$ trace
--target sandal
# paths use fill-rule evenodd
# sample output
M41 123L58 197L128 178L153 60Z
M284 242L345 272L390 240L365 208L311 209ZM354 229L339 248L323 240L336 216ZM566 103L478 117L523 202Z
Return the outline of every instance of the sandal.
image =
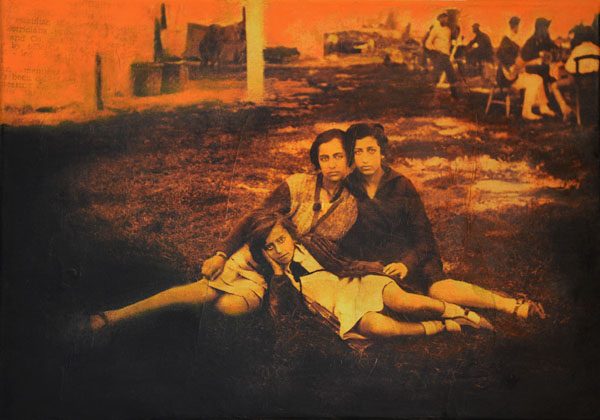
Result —
M535 317L541 319L546 319L547 315L542 305L539 303L529 299L526 295L522 294L516 298L516 304L514 309L513 314L522 319L527 319Z

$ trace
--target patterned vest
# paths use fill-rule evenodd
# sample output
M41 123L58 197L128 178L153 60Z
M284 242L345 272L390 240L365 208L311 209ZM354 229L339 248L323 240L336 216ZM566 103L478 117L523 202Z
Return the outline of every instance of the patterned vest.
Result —
M317 186L317 175L313 174L293 174L286 181L289 187L291 200L291 218L297 229L298 233L301 237L309 233L315 233L332 241L336 241L342 238L348 231L356 221L358 213L356 200L345 187L339 197L324 214L320 214L318 221L313 221L315 214L314 206L315 204L315 193Z

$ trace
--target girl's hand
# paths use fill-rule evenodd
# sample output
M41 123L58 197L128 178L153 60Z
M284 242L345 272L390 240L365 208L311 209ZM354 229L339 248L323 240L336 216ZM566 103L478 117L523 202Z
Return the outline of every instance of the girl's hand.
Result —
M399 262L395 262L389 264L385 266L383 271L386 275L391 276L397 276L401 279L405 278L408 273L408 268L403 263Z
M283 267L269 256L266 251L263 250L263 255L272 268L275 276L283 275L284 273Z
M215 280L223 271L226 262L226 258L219 254L220 255L214 255L203 262L201 270L202 275L206 277L211 280Z

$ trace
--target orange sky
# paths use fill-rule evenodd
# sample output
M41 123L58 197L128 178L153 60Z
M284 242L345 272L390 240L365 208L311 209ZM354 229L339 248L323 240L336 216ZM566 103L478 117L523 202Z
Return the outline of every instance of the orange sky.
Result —
M533 23L537 17L543 16L553 20L552 33L556 35L566 34L571 27L580 22L591 23L594 13L600 12L600 0L590 0L567 1L561 0L478 0L456 1L402 0L390 1L326 0L306 0L301 2L294 0L274 0L267 3L265 20L267 44L289 44L297 46L307 54L318 55L322 49L322 32L348 29L365 24L384 21L390 11L394 11L401 25L412 21L413 32L424 32L438 12L448 8L456 8L461 10L461 25L467 38L471 35L470 30L471 24L477 22L482 25L482 29L490 34L495 42L499 41L509 18L514 15L519 15L522 19L522 31L528 34L533 31Z
M82 102L93 106L93 73L95 52L103 56L106 95L129 95L129 67L132 61L152 60L153 20L159 16L160 1L146 0L26 0L2 0L2 103L8 104L41 106ZM590 23L594 14L600 12L600 0L520 0L417 1L413 0L379 1L375 0L265 0L265 33L267 45L297 46L304 55L321 56L323 32L343 30L383 21L391 10L395 12L401 25L412 21L413 32L423 32L438 12L449 7L461 9L461 24L468 38L471 24L476 21L497 41L503 32L509 16L521 15L523 32L530 35L535 17L542 16L552 19L551 34L564 36L572 26L581 22ZM172 54L181 54L184 48L187 22L227 24L240 20L242 0L165 0L169 29L163 33L163 43Z

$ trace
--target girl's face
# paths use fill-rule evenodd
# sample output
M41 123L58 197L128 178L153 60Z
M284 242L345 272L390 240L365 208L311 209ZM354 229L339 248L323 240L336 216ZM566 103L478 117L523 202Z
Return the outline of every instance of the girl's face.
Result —
M354 151L354 155L356 167L363 175L368 176L373 175L381 169L383 156L381 153L381 149L374 137L369 136L356 140Z
M295 251L295 243L289 232L282 226L278 223L274 227L266 239L264 247L264 251L272 260L281 265L285 265L291 262Z
M336 138L326 143L320 145L318 154L319 164L324 178L332 182L338 182L345 178L347 174L348 168L346 154L341 140Z

